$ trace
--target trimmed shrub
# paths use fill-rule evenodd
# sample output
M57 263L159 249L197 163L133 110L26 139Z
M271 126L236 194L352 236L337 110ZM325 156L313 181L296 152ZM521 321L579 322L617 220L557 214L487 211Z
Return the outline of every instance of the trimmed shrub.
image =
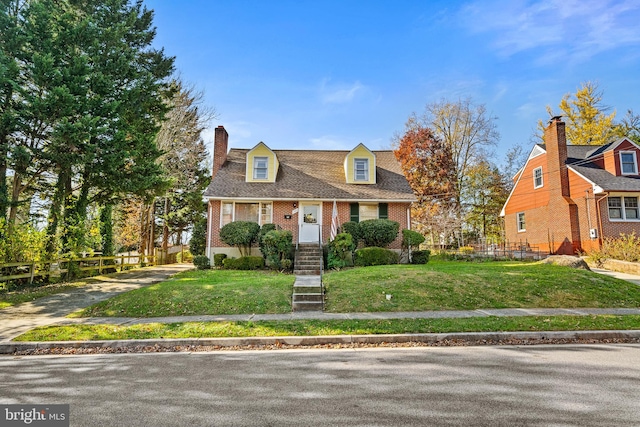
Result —
M355 266L364 266L385 265L398 264L399 260L399 254L389 249L378 247L368 247L357 250L355 253Z
M260 256L246 256L239 258L228 258L224 259L223 263L224 269L235 270L256 270L264 268L264 259Z
M398 222L385 219L375 219L373 220L366 220L359 223L359 231L366 247L385 247L395 240L399 231L399 224Z
M403 229L402 232L403 239L402 242L402 247L407 249L419 246L421 244L425 241L425 237L421 234L415 231L407 229Z
M246 256L250 255L251 248L258 238L260 227L257 223L246 221L235 221L223 226L220 230L220 238L225 244L236 247L240 252L241 256Z
M430 258L430 251L428 250L420 250L412 252L412 256L411 263L414 264L427 264Z
M216 253L218 254L214 254L214 266L217 267L222 268L224 260L227 258L227 254L223 253Z
M264 250L263 255L266 256L267 264L274 269L285 270L291 267L292 263L290 257L292 250L292 233L287 230L273 230L266 233L263 237L263 244ZM287 263L283 262L286 260L290 261Z
M277 229L277 225L270 223L266 224L263 224L260 230L258 237L258 245L264 259L267 260L267 256L266 249L264 243L264 237L268 232L273 231Z
M351 235L353 244L352 253L356 249L361 239L361 233L359 223L353 221L349 221L341 224L342 233L347 233Z
M336 235L335 239L328 244L327 265L328 269L340 269L344 267L353 265L352 249L354 248L352 235L348 233L341 233Z
M196 267L199 270L203 270L208 269L212 266L210 266L210 261L208 257L204 255L195 255L193 259L193 263Z

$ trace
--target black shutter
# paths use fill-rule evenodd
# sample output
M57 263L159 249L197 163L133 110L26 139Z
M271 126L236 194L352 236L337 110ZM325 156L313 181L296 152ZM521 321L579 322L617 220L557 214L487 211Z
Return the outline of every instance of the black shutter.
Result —
M381 219L388 219L388 204L386 203L380 203L378 206L378 218Z
M357 222L359 222L359 204L357 203L351 203L350 206L350 221Z

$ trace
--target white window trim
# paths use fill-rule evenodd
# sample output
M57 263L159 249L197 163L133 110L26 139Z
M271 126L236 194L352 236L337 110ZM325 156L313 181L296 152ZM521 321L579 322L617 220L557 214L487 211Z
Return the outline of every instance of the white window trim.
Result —
M369 159L367 158L354 158L353 171L353 177L354 181L365 182L369 181L369 173L370 175L369 166ZM357 173L356 165L359 161L363 161L365 165L365 177L364 179L358 178Z
M620 167L620 171L622 175L637 175L638 173L638 165L636 153L635 151L620 151L619 153ZM624 172L623 168L622 155L624 154L631 154L633 159L634 165L634 172Z
M524 218L525 214L525 212L518 212L516 215L516 221L517 231L520 232L525 232L526 230L526 218ZM520 226L520 215L523 215L524 221L523 220L525 227L521 229Z
M253 201L245 201L240 200L236 201L221 201L220 205L219 220L219 228L223 228L223 205L231 203L232 205L232 217L231 222L235 222L235 215L236 211L235 207L236 203L255 203L259 204L258 213L258 224L261 226L267 223L273 223L273 213L274 215L273 201L259 201L261 202ZM271 204L271 219L267 222L262 223L262 208L264 204Z
M625 197L634 197L638 199L638 195L611 194L610 193L609 197L620 197L621 201L621 207L620 205L621 213L621 218L610 218L610 210L608 200L607 201L607 216L610 222L640 222L640 200L638 200L639 210L639 218L635 218L627 219L626 214Z
M265 156L254 156L253 159L253 179L256 180L268 180L269 176L269 157ZM257 177L257 170L258 172L257 163L258 159L264 159L265 164L266 174L264 178L261 178Z
M542 166L541 166L534 169L533 172L534 189L542 188L544 185L543 170ZM536 171L540 170L540 185L536 185Z

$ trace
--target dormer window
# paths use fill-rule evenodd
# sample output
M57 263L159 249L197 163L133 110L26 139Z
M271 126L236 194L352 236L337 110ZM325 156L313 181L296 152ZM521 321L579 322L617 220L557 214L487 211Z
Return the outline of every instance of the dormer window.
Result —
M368 181L369 177L368 159L356 158L354 161L354 181Z
M620 152L620 157L621 171L623 175L633 175L637 174L637 161L635 152Z
M254 161L253 178L259 180L264 180L268 178L268 157L254 157Z

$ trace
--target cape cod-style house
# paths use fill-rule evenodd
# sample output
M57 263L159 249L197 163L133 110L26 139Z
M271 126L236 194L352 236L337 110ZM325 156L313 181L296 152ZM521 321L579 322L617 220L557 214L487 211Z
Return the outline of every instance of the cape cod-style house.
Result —
M211 182L203 195L208 204L207 244L206 254L211 260L216 253L224 253L230 256L239 256L236 249L225 245L219 238L220 228L233 221L253 221L261 225L271 223L292 232L294 243L327 243L330 236L334 202L337 209L337 224L349 221L384 218L400 222L400 229L410 228L410 205L415 198L392 151L372 151L361 143L350 151L334 150L276 150L261 142L249 149L228 149L228 134L222 125L215 129L212 177ZM390 249L399 249L402 243L400 235Z

